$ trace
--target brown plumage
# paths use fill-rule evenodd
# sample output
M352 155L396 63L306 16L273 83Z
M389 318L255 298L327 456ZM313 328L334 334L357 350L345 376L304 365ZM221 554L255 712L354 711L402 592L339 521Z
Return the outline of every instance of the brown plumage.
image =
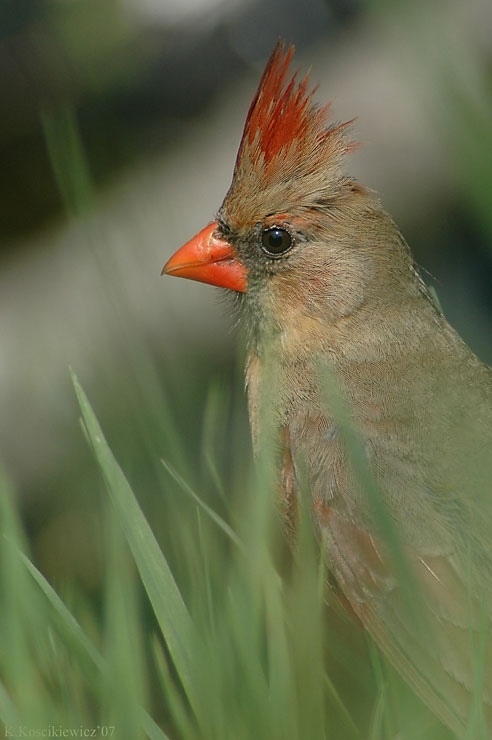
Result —
M167 262L165 272L232 288L241 295L241 308L250 339L246 374L252 435L256 446L261 438L265 407L280 440L279 475L289 518L293 518L301 478L306 477L319 534L327 549L330 568L342 592L371 635L413 688L443 721L460 734L468 725L474 696L488 723L492 721L492 667L490 651L490 622L492 615L492 371L479 361L443 317L421 279L405 241L372 192L342 174L342 156L353 146L346 125L328 125L327 109L314 106L306 79L289 78L288 66L293 52L278 45L270 58L249 111L230 189L215 221ZM354 435L364 453L359 464L347 439ZM486 648L470 648L483 641Z

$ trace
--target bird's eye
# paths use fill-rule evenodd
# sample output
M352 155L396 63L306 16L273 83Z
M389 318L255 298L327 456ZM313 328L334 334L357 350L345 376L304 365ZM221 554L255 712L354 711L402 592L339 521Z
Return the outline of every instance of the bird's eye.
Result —
M291 247L293 242L291 235L284 229L277 227L273 227L263 231L262 236L262 248L268 255L276 257L281 255L288 251Z

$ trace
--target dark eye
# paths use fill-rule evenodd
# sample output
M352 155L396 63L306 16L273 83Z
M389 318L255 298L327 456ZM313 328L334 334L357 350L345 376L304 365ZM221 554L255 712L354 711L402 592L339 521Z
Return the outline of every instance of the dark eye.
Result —
M287 230L277 227L273 227L262 232L262 247L266 253L272 256L277 256L281 255L290 249L292 245L292 237Z

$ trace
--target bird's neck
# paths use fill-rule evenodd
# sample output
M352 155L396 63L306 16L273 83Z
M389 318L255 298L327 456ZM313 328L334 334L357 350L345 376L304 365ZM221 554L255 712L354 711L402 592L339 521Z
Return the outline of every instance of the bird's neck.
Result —
M249 349L246 378L253 437L257 436L261 409L267 405L275 416L278 427L285 427L293 416L320 413L320 408L329 416L324 392L322 378L324 372L335 379L350 405L356 406L358 414L369 419L378 403L383 408L389 385L397 389L397 376L402 367L421 364L420 357L435 345L435 337L442 334L443 318L421 290L413 289L405 296L382 310L371 301L362 303L353 311L335 321L326 319L323 313L311 314L306 312L302 304L289 303L269 321L264 320L258 331L253 333ZM370 386L370 392L360 392L366 388Z

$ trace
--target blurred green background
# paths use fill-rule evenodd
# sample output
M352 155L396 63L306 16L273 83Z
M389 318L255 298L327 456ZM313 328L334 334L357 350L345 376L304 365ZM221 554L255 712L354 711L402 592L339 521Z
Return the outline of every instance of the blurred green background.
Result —
M199 284L159 277L162 266L176 248L212 219L228 187L246 113L265 61L279 36L296 45L298 66L310 67L320 103L332 99L335 117L345 120L357 116L353 135L365 144L346 160L347 171L378 191L409 242L427 280L437 292L446 315L481 358L492 363L492 6L488 0L395 2L352 0L230 0L4 0L0 9L0 338L0 456L14 488L34 560L42 572L75 605L81 593L98 614L104 587L106 540L100 477L78 424L79 413L67 369L72 364L87 391L108 439L182 584L193 578L193 549L183 558L181 526L188 526L190 503L159 462L163 456L198 490L214 490L214 507L225 516L229 491L236 491L251 463L245 401L242 390L242 348L219 291ZM216 467L226 494L217 493Z

